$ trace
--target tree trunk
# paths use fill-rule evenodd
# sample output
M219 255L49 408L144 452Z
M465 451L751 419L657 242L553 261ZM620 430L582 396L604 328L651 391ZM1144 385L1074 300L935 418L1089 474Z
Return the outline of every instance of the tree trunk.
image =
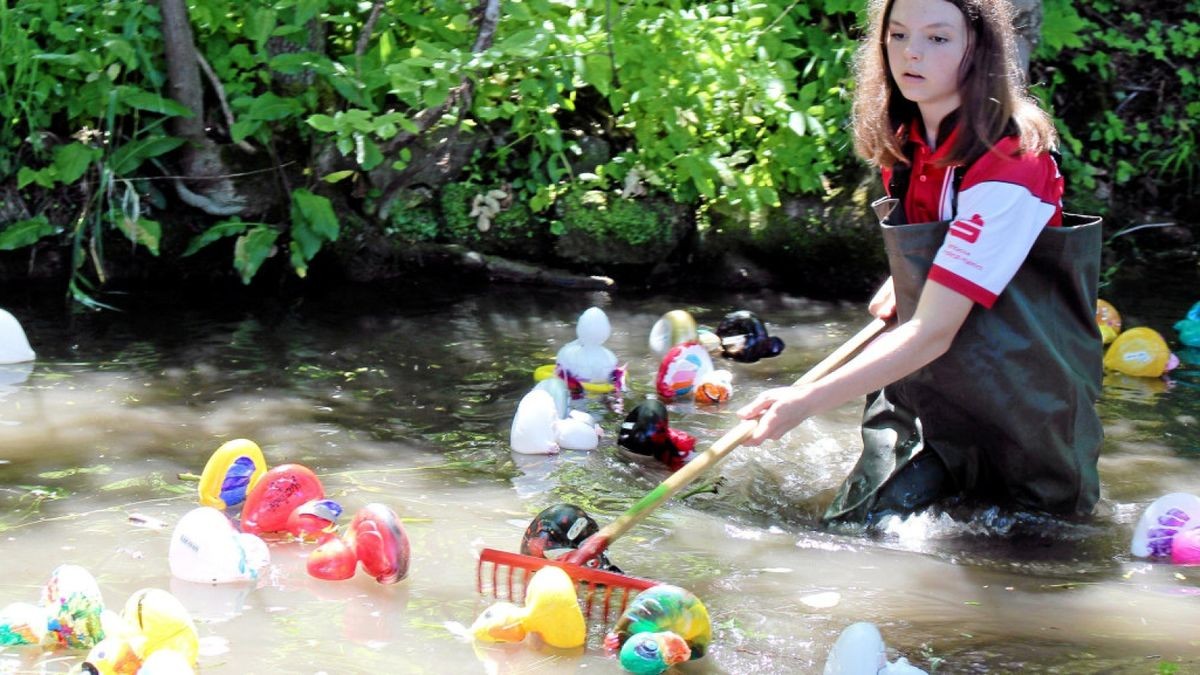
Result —
M1043 22L1043 5L1042 0L1012 0L1014 11L1015 38L1017 50L1018 66L1027 79L1031 54L1040 42Z
M204 97L199 61L185 0L160 0L165 59L167 63L169 92L172 98L193 112L191 117L177 117L172 120L172 133L188 142L180 149L181 173L188 178L188 183L177 179L174 184L179 197L186 203L211 215L226 216L244 213L247 201L227 176L232 173L223 160L219 148L206 136Z
M173 119L173 130L175 135L186 139L191 143L203 143L205 139L203 92L197 55L185 0L160 0L165 58L167 63L169 90L172 98L193 112L190 118L177 117Z

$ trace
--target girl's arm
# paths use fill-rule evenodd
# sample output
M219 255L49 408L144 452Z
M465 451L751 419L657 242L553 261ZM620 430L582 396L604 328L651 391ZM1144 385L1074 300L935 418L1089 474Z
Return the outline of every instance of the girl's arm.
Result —
M805 386L775 388L762 393L750 404L737 411L745 419L759 418L759 424L745 445L757 445L767 439L777 439L808 417L836 408L849 401L875 391L912 373L931 362L947 351L974 303L971 299L934 281L927 281L912 319L883 334L868 345L860 354L832 373L814 383Z

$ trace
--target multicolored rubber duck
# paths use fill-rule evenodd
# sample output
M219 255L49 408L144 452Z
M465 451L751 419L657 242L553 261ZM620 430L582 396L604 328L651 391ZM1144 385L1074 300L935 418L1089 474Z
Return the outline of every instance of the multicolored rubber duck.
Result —
M484 642L521 642L530 634L536 634L548 646L564 649L582 648L586 640L586 626L576 593L576 586L567 573L558 567L548 566L537 571L528 583L523 607L507 602L494 603L478 617L468 630L475 639Z
M669 427L668 412L665 406L659 401L650 399L638 404L626 417L621 426L618 436L618 445L638 455L655 458L673 471L683 466L692 455L697 440L689 434Z
M722 355L726 358L745 363L753 363L763 358L775 357L782 352L785 346L781 338L769 336L766 327L758 316L748 310L738 310L725 315L717 328L716 333L720 340Z
M0 610L0 645L38 645L50 649L88 649L105 638L105 630L102 618L105 613L104 602L94 577L85 568L75 565L65 564L57 567L42 590L40 602L36 605L22 602L14 603Z
M224 443L211 455L202 472L198 488L200 504L223 510L241 505L245 500L248 492L253 488L266 472L266 463L260 447L249 439L234 439Z
M707 610L701 601L691 592L677 586L661 584L641 592L627 608L605 639L607 649L620 651L619 659L622 667L629 672L644 674L658 674L679 663L703 657L711 640L711 623Z
M542 558L557 559L569 551L577 549L587 538L599 531L599 527L595 520L581 508L575 505L562 503L548 507L537 514L527 527L523 535L520 550L522 554ZM611 563L604 552L588 563L604 570L621 573L621 570Z

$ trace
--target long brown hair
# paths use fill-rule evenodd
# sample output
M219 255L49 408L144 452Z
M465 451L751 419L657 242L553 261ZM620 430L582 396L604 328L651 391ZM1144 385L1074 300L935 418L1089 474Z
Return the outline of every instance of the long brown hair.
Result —
M1021 152L1039 153L1057 147L1057 135L1050 117L1025 92L1025 79L1017 65L1013 26L1013 10L1009 0L944 0L959 9L965 18L967 46L959 72L959 88L962 100L958 118L962 127L941 163L945 165L969 165L1005 136L1018 134ZM855 58L856 84L853 107L853 122L856 152L870 163L888 168L899 162L908 163L903 151L904 138L897 133L901 126L919 118L918 106L903 97L891 74L887 53L887 27L895 0L870 0L868 33L860 44Z

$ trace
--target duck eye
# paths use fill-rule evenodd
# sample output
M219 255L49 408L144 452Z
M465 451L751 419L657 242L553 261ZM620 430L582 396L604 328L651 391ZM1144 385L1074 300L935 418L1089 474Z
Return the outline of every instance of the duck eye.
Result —
M659 654L659 648L657 642L650 640L645 640L635 646L635 652L641 657L652 660L658 658Z

